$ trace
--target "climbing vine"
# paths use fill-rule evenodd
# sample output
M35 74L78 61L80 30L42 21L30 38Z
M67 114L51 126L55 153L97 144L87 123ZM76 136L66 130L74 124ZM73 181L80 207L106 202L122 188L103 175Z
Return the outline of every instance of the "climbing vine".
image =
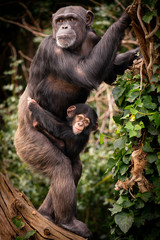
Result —
M114 218L114 223L112 226L112 233L113 239L118 236L122 239L157 239L160 235L160 205L160 56L159 52L160 48L160 18L157 11L157 1L145 1L136 0L127 10L132 20L132 25L140 46L140 54L139 59L135 61L131 69L126 71L123 76L119 76L113 90L113 95L120 112L118 116L114 116L114 120L117 125L117 138L114 142L114 153L113 158L110 158L107 164L107 171L111 171L115 180L115 189L116 201L112 208L110 208L111 214Z

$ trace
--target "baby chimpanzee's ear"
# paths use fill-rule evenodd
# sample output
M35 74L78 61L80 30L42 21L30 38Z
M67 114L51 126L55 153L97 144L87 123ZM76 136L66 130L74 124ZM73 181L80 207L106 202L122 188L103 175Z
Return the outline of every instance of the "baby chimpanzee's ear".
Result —
M92 131L96 131L98 128L98 122L96 122L96 124L92 126Z
M67 115L69 118L73 117L74 114L73 111L76 110L76 106L74 105L70 106L67 110Z

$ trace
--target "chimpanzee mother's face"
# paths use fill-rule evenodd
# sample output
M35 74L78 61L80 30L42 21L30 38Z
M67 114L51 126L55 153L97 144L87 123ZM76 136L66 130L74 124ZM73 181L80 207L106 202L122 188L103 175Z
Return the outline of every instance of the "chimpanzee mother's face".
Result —
M63 8L59 10L53 15L53 19L52 23L53 27L53 36L56 40L57 47L58 46L62 48L67 48L74 49L74 50L80 46L83 42L86 36L87 31L87 27L91 25L93 19L93 15L91 11L87 11L83 9L81 9L81 7L76 8L75 6L74 10L70 7L68 7L63 10Z

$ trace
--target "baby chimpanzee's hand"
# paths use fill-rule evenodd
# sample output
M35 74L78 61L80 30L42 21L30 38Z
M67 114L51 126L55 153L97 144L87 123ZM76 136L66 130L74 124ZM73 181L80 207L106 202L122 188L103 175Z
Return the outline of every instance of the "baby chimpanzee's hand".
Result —
M29 97L27 99L28 107L31 111L35 104L36 106L37 104L37 102L33 99Z
M33 99L29 97L28 96L27 101L28 107L30 111L34 111L34 107L37 107L38 106L37 102ZM38 121L34 120L33 121L33 127L39 129L40 125Z

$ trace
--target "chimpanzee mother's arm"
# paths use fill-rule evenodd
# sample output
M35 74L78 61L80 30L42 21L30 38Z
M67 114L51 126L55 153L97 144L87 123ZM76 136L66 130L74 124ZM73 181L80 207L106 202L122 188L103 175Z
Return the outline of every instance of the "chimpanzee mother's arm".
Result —
M113 69L113 66L119 46L124 35L124 32L130 23L130 19L128 14L125 11L116 23L112 24L98 43L94 46L92 50L88 56L82 56L78 53L69 49L63 49L57 46L55 39L53 39L52 35L47 38L43 40L35 56L31 66L30 77L30 82L33 89L50 74L55 78L64 80L70 83L83 88L91 90L91 89L95 89L100 85L103 80L107 79L105 75L109 75L110 70ZM108 80L106 82L110 83Z
M111 25L109 29L106 32L101 39L95 46L89 55L90 56L84 57L86 58L81 59L75 65L75 60L73 67L72 65L73 59L71 62L71 58L68 62L68 65L64 65L64 67L62 73L66 73L67 72L70 77L70 82L75 84L76 83L82 86L90 89L97 88L103 80L107 79L108 74L109 75L110 71L114 66L115 59L117 55L117 52L124 34L125 29L127 28L130 22L130 20L129 15L125 12L124 12L118 21ZM111 83L109 79L105 82L110 83ZM113 81L115 80L114 78Z
M110 71L106 71L106 69L103 74L103 81L109 84L112 84L116 79L118 74L119 75L123 75L125 70L132 66L134 60L140 58L137 55L137 54L140 50L140 48L138 46L137 48L130 50L124 53L118 54L115 59L114 63L111 67Z

